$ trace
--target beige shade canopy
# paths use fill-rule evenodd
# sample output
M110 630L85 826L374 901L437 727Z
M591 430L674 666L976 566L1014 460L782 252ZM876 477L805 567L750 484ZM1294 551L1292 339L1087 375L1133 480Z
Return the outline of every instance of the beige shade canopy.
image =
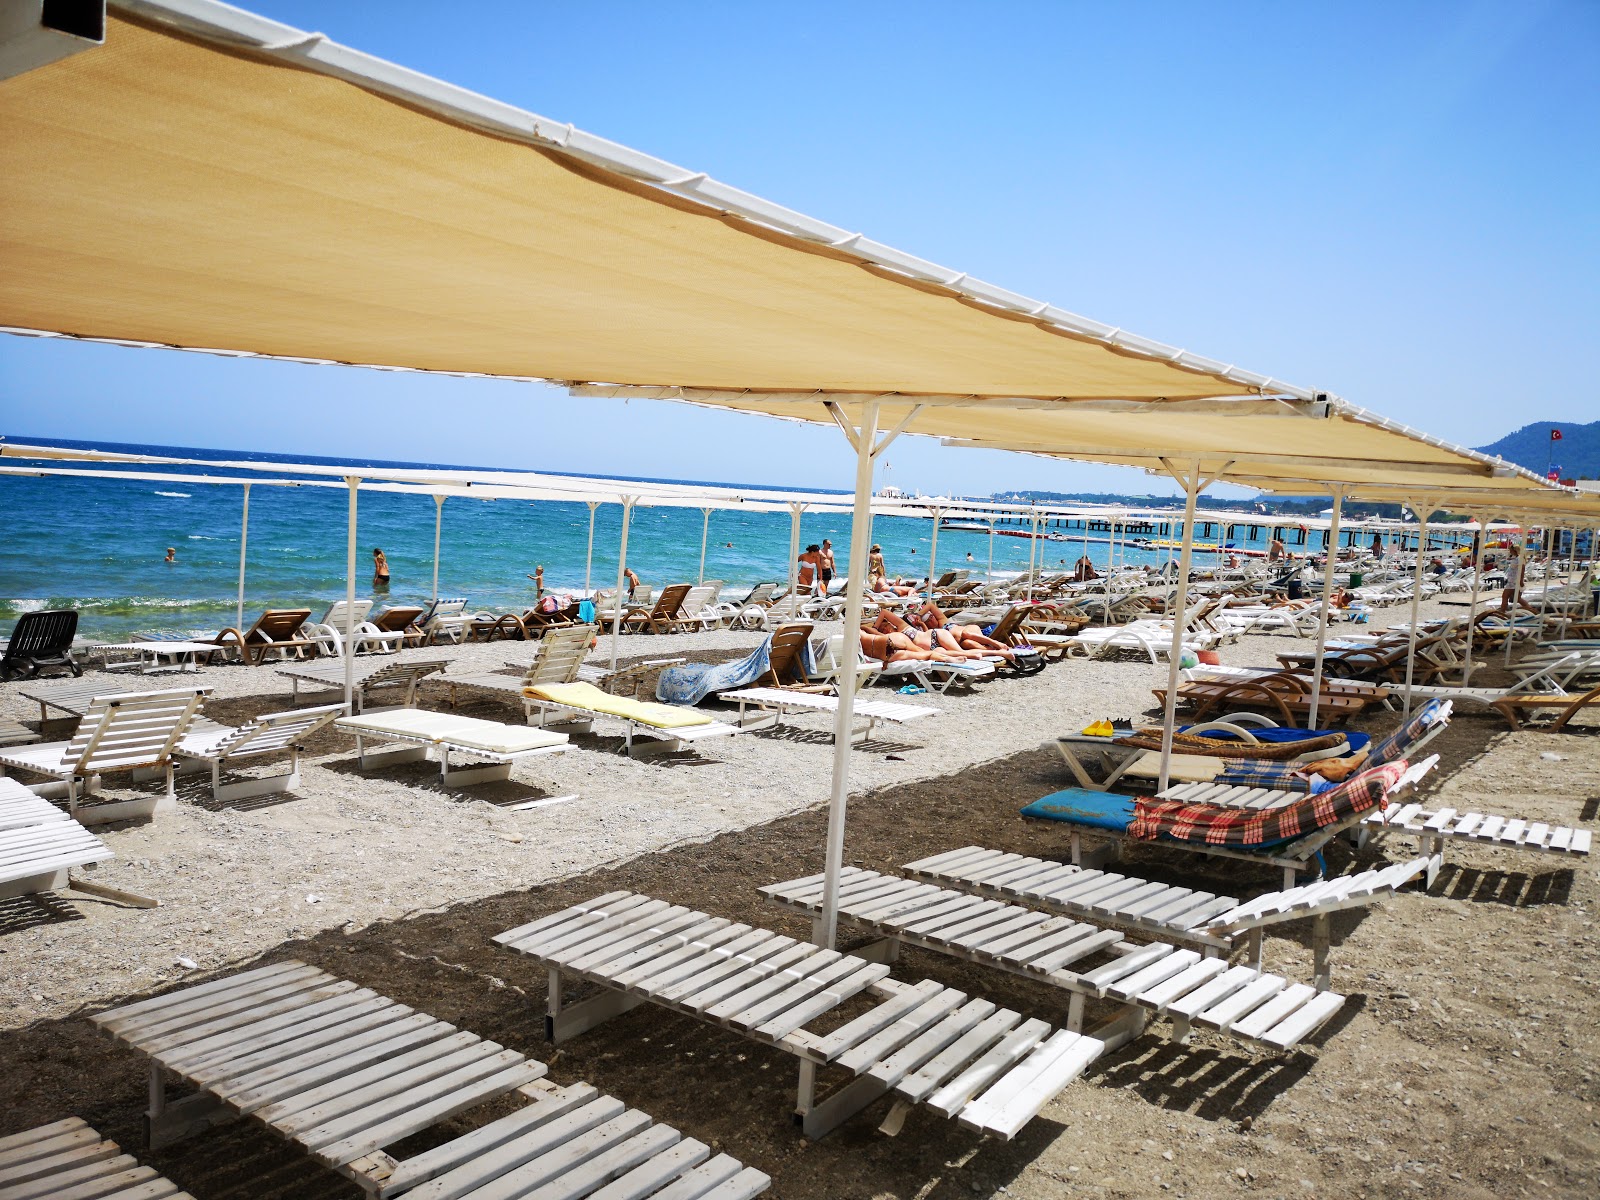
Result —
M0 324L13 329L228 353L557 381L578 395L652 396L809 421L857 421L873 396L883 398L878 426L955 442L1161 469L1166 456L1262 481L1317 480L1547 494L1553 490L1531 474L1396 425L1318 392L1151 341L978 281L614 144L210 0L114 0L104 44L0 82L0 262Z

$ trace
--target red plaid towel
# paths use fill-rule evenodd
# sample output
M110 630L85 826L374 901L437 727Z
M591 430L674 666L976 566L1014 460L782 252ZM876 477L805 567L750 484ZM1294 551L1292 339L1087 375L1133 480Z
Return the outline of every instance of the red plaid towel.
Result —
M1405 761L1370 769L1323 793L1311 795L1275 809L1253 810L1141 797L1135 801L1135 815L1127 830L1130 837L1148 840L1163 839L1253 849L1284 844L1316 830L1343 824L1375 808L1386 808L1386 796L1406 769Z

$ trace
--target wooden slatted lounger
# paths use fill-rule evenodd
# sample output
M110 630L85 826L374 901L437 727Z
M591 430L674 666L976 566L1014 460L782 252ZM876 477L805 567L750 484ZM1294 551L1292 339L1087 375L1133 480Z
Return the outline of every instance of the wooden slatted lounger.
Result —
M751 705L775 712L775 726L789 710L835 713L838 707L838 697L772 687L754 687L722 692L718 698L739 702L739 726L746 726L746 706ZM866 725L853 731L853 735L869 740L878 720L901 723L939 714L939 710L931 707L888 701L871 700L857 695L854 704L854 715L865 719Z
M563 752L571 747L565 734L452 714L414 709L399 709L338 719L336 727L356 735L358 763L362 770L369 768L369 756L364 747L365 738L411 743L410 747L383 752L372 766L435 757L440 766L442 783L451 787L508 779L512 764L521 759ZM449 758L451 751L489 761L493 765L451 769Z
M415 707L418 684L423 677L446 670L447 662L441 659L358 664L353 673L354 686L352 700L356 713L362 712L372 691L387 687L404 689L403 707ZM333 662L282 667L277 672L293 681L291 703L298 703L298 695L302 684L310 684L321 690L335 690L342 693L345 680L345 661L341 659Z
M96 697L134 694L148 689L148 684L108 678L104 674L65 682L42 683L19 688L19 694L39 703L41 724L51 719L47 710L54 708L74 717L83 717Z
M888 966L629 892L614 892L495 936L494 940L528 955L549 969L547 1032L553 1041L561 1042L645 1001L730 1029L801 1058L798 1110L806 1135L819 1138L881 1096L892 1092L898 1102L883 1128L894 1133L908 1106L921 1103L977 1132L1008 1140L1093 1061L1134 1034L1127 1022L1112 1022L1091 1034L1064 1031L929 980L910 985L890 979ZM823 1035L804 1028L863 995L876 1001L868 1010ZM598 984L607 991L574 1005L563 1004L564 974ZM815 1092L818 1068L832 1066L854 1077L818 1102Z
M625 746L630 756L641 757L648 754L678 751L697 742L744 733L740 727L713 720L691 708L642 701L611 695L586 682L562 684L546 684L523 690L525 712L530 722L567 724L581 732L590 728L596 715L614 717L625 722ZM635 734L646 734L647 741L635 745Z
M46 800L11 779L0 779L0 898L34 894L77 885L69 870L108 860L114 856L105 843Z
M913 877L937 881L977 894L997 896L1101 925L1200 949L1205 953L1227 955L1247 944L1250 963L1261 966L1262 932L1266 925L1306 918L1313 920L1314 984L1321 991L1332 985L1328 960L1333 912L1370 903L1391 894L1429 869L1427 857L1268 893L1247 900L1016 854L970 846L909 863L903 869Z
M841 877L839 917L881 936L881 953L892 962L901 942L961 958L1061 988L1069 993L1068 1030L1081 1030L1086 999L1109 998L1122 1006L1119 1018L1136 1034L1148 1016L1166 1016L1172 1021L1177 1041L1187 1040L1193 1023L1228 1034L1255 1050L1288 1052L1332 1018L1344 1004L1345 996L1264 973L1255 966L1229 967L1225 959L1159 941L1138 948L1121 940L1121 934L1067 918L876 872L849 868ZM816 876L759 889L776 903L810 916L821 911L822 877Z
M71 1117L0 1139L0 1197L13 1200L195 1200L149 1166L143 1166L79 1118Z
M341 704L261 715L235 728L197 716L176 746L175 752L180 759L208 765L212 771L212 797L220 802L291 791L300 785L299 756L303 741L344 713L346 708ZM220 775L234 762L288 752L292 763L287 773L223 784Z
M119 1042L148 1055L151 1062L149 1133L152 1147L164 1146L236 1116L250 1116L377 1197L409 1196L412 1200L559 1195L577 1200L605 1190L606 1197L742 1200L767 1190L770 1179L582 1083L555 1088L545 1080L546 1065L298 961L287 960L104 1012L90 1019ZM402 1160L384 1149L457 1115L515 1092L528 1102L513 1112ZM170 1079L198 1088L194 1094L168 1104L165 1090Z

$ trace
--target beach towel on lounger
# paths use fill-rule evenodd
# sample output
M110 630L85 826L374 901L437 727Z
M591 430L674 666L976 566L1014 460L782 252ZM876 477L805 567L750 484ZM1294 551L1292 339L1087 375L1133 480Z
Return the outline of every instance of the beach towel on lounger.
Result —
M543 684L523 689L525 696L585 711L592 711L623 718L661 729L679 728L711 724L712 718L698 712L672 705L661 704L608 694L589 683Z
M768 674L770 663L770 636L745 658L718 664L694 663L667 668L659 674L656 690L656 700L672 705L693 706L712 693L752 686ZM802 646L802 664L808 677L816 673L811 647L808 639Z
M1144 797L1133 798L1075 788L1049 795L1022 809L1023 815L1106 829L1140 840L1169 840L1242 849L1265 849L1291 842L1317 829L1340 824L1361 813L1386 807L1386 795L1404 773L1407 764L1403 761L1371 769L1334 788L1275 809L1251 810Z

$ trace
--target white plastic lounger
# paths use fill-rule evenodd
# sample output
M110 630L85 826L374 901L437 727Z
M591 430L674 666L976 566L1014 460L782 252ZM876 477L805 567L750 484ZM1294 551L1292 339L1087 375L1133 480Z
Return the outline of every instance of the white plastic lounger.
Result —
M362 628L373 606L373 601L369 599L355 600L353 607L346 599L333 602L319 622L308 620L302 625L299 636L317 646L319 652L336 657L342 656L347 628L353 630L356 650L361 650Z
M298 961L288 960L102 1012L90 1019L116 1040L150 1056L150 1106L146 1121L152 1147L166 1146L223 1121L246 1115L378 1198L410 1196L414 1200L510 1200L538 1196L582 1200L748 1200L770 1186L768 1177L581 1082L554 1087L543 1063ZM512 1110L467 1132L437 1127L424 1148L400 1159L387 1148L495 1101ZM195 1087L196 1093L169 1103L165 1094L170 1079Z
M114 694L93 699L71 740L0 749L0 772L12 769L54 777L57 783L34 786L37 794L65 793L70 815L86 824L151 816L176 807L172 754L176 744L189 727L210 687L190 687L160 691ZM97 804L80 809L79 796L95 793L102 773L165 771L166 791L161 797Z
M738 726L719 722L689 708L611 695L586 682L545 685L523 690L525 710L530 722L536 720L541 727L548 722L570 725L581 732L589 729L596 715L614 717L625 722L625 747L631 756L678 751L696 743L746 732ZM635 744L635 734L645 735L645 741Z
M1090 1034L1063 1031L930 980L910 985L888 978L890 967L630 892L614 892L497 935L494 940L529 956L549 971L547 1035L558 1044L646 1001L716 1025L801 1058L798 1111L805 1134L820 1138L871 1102L891 1092L898 1102L881 1128L896 1133L908 1107L920 1103L974 1131L1008 1140L1092 1062L1133 1035L1120 1021ZM569 1005L563 1000L563 974L603 987L600 995ZM820 1101L816 1098L817 1073L830 1067L841 1069L849 1079ZM840 1025L828 1018L839 1008L860 1012ZM837 1026L825 1033L806 1029L812 1023ZM862 1012L858 999L872 1001Z
M739 726L746 726L746 706L751 705L775 712L775 725L790 711L836 713L838 708L838 697L829 695L767 687L741 689L720 693L719 698L739 702ZM866 725L853 731L854 735L870 740L876 722L880 720L902 723L938 714L939 710L924 706L868 699L858 696L854 705L854 715L865 719Z
M213 798L220 802L291 791L300 786L299 757L303 741L346 712L344 704L264 714L237 727L225 725L197 716L174 750L179 759L203 763L211 768ZM287 752L290 756L290 772L224 784L220 777L233 763Z
M0 899L59 890L73 885L69 870L112 859L114 853L99 839L44 798L36 795L12 779L0 779Z
M430 659L399 662L368 663L355 666L354 675L353 704L357 713L363 711L370 693L381 688L404 688L403 707L415 707L418 684L423 677L446 670L447 661ZM278 673L292 680L292 703L297 703L302 683L313 685L320 690L334 690L342 693L345 681L345 664L343 660L336 662L280 667Z
M903 868L909 875L957 887L966 891L1013 900L1103 926L1227 955L1247 942L1251 964L1261 967L1261 931L1266 925L1305 918L1312 918L1315 985L1321 991L1330 986L1328 955L1331 939L1330 917L1333 912L1370 903L1391 894L1426 871L1430 860L1422 858L1268 893L1247 900L1016 854L969 846L910 863Z
M80 1118L71 1117L0 1139L0 1196L10 1200L195 1200L149 1166L141 1166L133 1156L123 1153L118 1143L106 1139Z
M363 745L366 738L412 743L410 747L382 752L370 766L434 758L440 765L442 782L452 787L508 779L512 764L526 758L563 752L570 748L566 734L524 726L515 726L466 716L415 709L398 709L338 719L335 726L356 736L358 763L362 770L368 769L370 756ZM449 756L452 751L490 761L492 765L451 769Z
M1067 1026L1073 1032L1081 1028L1087 999L1112 999L1122 1008L1119 1018L1135 1036L1150 1016L1169 1016L1178 1042L1188 1039L1192 1023L1230 1035L1256 1050L1288 1052L1342 1009L1346 997L1245 966L1229 968L1226 960L1160 941L1134 948L1119 932L911 880L850 868L841 875L839 917L883 937L882 955L894 962L901 942L968 960L1060 988L1070 993ZM776 903L812 916L821 911L821 875L759 889Z

